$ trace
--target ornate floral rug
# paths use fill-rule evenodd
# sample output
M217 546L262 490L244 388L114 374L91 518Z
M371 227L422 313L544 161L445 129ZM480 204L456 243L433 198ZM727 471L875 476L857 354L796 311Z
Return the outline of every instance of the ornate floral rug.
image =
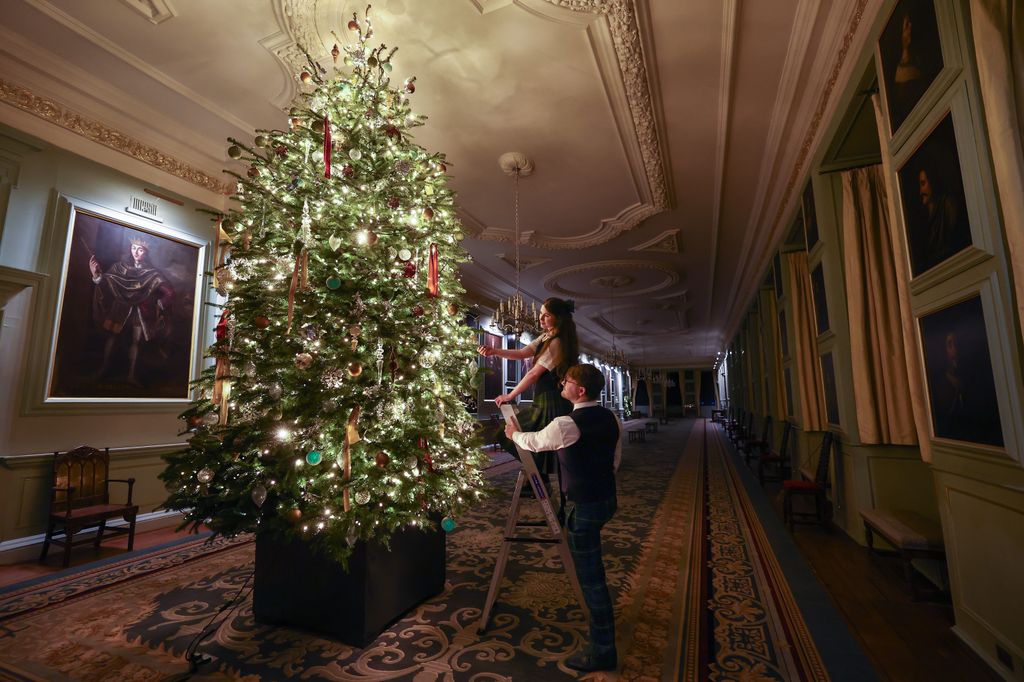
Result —
M188 543L113 564L0 593L0 680L185 680L186 650L195 637L237 594L242 597L219 617L223 622L199 647L208 660L193 679L402 680L428 682L567 679L580 676L563 665L585 636L586 626L552 545L515 544L488 631L479 632L478 621L494 566L515 475L508 467L496 468L495 495L465 517L448 537L446 590L411 611L363 650L295 629L264 626L253 620L249 592L255 545L245 539ZM707 446L704 423L687 420L663 426L644 443L626 445L619 475L619 511L604 531L607 574L617 613L620 665L618 673L589 675L589 679L657 680L666 679L829 679L780 575L773 571L770 550L759 543L757 519L750 517L724 452Z

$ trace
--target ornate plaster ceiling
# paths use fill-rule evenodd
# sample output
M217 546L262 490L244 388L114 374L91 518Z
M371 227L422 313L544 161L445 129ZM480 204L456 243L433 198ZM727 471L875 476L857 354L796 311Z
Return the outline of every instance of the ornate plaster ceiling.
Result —
M867 37L882 0L430 0L380 0L373 9L376 39L398 47L396 76L418 76L414 107L430 119L417 133L417 143L447 154L473 261L461 273L474 298L485 305L510 294L516 276L512 254L513 182L497 165L501 153L521 150L535 162L536 171L520 183L522 287L537 300L557 294L577 298L581 339L594 351L609 347L612 331L631 357L662 365L708 365L727 340L760 280L807 173L806 166ZM218 207L224 202L225 137L250 137L254 128L282 126L284 109L298 90L303 46L324 59L353 11L362 12L366 3L347 0L6 0L0 31L0 122L86 155L118 151L124 168L165 178L162 186ZM608 278L625 283L611 290L600 282Z

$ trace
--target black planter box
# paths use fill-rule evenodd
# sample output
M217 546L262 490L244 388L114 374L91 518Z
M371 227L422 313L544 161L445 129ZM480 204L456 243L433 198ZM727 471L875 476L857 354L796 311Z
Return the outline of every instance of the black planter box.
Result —
M357 542L345 571L340 563L312 551L306 543L267 537L257 537L253 605L255 620L264 624L289 626L327 636L361 648L373 641L384 629L414 607L445 588L445 533L436 527L430 531L411 527L397 532L390 539L390 549L378 543Z

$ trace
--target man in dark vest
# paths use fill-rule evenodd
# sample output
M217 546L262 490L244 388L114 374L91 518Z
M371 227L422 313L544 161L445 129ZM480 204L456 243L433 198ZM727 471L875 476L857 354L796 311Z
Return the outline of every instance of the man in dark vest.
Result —
M561 485L568 501L566 519L569 546L590 616L588 646L565 661L568 667L585 672L617 669L613 607L607 585L602 555L600 531L617 509L615 474L621 455L621 427L616 414L598 404L597 399L605 384L605 377L594 365L580 364L569 368L562 383L562 396L574 404L573 412L568 416L557 417L542 430L535 432L520 432L511 424L506 426L506 435L523 449L538 452L557 450L561 470Z

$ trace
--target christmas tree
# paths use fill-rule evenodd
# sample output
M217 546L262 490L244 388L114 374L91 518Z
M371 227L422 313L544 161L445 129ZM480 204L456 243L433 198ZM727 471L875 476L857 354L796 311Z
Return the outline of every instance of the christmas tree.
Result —
M182 416L192 432L187 449L165 457L168 465L161 477L172 493L164 506L184 512L186 527L204 525L226 536L246 531L305 538L316 548L344 561L357 540L385 540L395 530L410 525L430 526L441 515L445 531L455 527L454 517L481 496L481 470L485 457L464 404L476 371L475 334L463 324L457 265L467 259L447 182L445 156L429 153L411 141L410 130L424 122L409 107L415 77L396 88L389 83L396 49L368 44L373 34L369 16L348 23L355 40L341 50L335 45L331 72L311 60L299 77L304 89L289 113L289 130L259 130L252 146L231 138L230 156L251 163L245 176L236 173L238 209L224 217L222 225L231 238L231 261L217 266L215 283L225 300L210 355L217 360L196 381L198 398Z

